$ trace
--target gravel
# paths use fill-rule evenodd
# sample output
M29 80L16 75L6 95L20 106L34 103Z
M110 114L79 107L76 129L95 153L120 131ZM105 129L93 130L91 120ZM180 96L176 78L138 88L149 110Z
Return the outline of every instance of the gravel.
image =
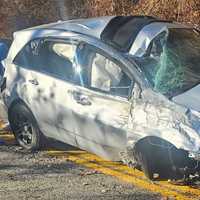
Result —
M53 157L48 157L46 150L35 153L26 152L16 145L8 145L2 144L0 147L0 200L27 199L58 199L83 200L98 199L109 200L114 199L147 200L145 199L154 200L161 199L160 195L151 193L120 181L114 177L108 176L75 164L69 161L63 160Z

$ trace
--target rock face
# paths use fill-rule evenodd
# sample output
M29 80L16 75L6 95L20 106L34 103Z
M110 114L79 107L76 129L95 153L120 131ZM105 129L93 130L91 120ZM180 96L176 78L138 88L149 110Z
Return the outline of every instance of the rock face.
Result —
M28 27L62 19L66 19L74 17L86 17L106 15L139 15L151 15L156 16L162 19L166 19L181 22L190 23L200 28L200 0L132 0L47 0L49 1L43 0L0 0L0 37L11 37L13 31L21 29Z

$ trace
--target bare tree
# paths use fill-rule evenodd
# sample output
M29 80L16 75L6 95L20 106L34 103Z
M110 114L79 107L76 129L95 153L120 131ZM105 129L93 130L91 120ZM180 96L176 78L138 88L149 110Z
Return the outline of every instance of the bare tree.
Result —
M72 5L71 4L71 0L54 0L59 12L60 16L61 19L63 20L67 20L71 18L72 17L71 14L72 13L71 10Z

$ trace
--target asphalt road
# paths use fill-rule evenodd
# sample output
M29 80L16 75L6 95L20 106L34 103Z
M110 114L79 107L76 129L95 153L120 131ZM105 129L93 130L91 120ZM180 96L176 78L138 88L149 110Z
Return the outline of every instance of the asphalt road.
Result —
M43 149L43 150L33 154L25 151L15 144L14 136L4 128L6 126L0 123L0 200L27 199L80 199L102 199L106 200L115 199L127 199L162 200L200 200L200 183L195 183L191 185L174 185L167 181L151 182L145 178L144 174L140 171L132 169L120 163L107 161L100 158L93 154L53 141L48 141L46 145L47 149Z
M49 155L48 151L44 150L33 154L25 152L13 142L12 136L8 136L1 133L0 158L0 199L4 200L27 199L68 199L72 200L95 199L112 200L110 199L137 200L152 200L161 199L161 195L157 193L153 193L122 181L114 177L106 175L93 169L88 168L77 164L62 157L60 157ZM7 142L2 142L3 137Z

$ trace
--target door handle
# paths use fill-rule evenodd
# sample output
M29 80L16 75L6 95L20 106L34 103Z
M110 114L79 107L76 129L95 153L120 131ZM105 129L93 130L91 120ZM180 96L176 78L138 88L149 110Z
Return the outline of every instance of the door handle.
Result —
M39 85L39 82L35 79L31 80L29 80L30 83L34 85Z
M70 91L70 92L72 95L74 99L78 104L85 105L86 106L87 105L88 106L92 104L90 100L89 101L89 97L85 95L80 92L76 91Z
M92 104L90 100L89 100L87 96L85 96L81 95L79 99L76 100L77 103L85 106L90 106Z

